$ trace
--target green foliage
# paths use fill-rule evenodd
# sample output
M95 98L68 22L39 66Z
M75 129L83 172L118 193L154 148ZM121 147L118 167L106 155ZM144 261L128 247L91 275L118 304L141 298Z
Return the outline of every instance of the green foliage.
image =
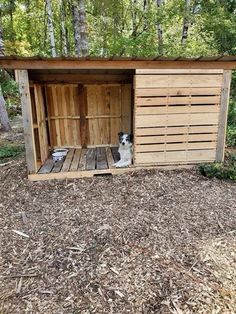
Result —
M15 116L21 112L19 92L18 85L13 79L13 78L4 71L0 70L0 84L2 88L3 95L6 102L6 105L8 113L10 117L14 117Z
M18 157L23 151L24 153L24 147L25 146L21 145L10 144L0 145L0 163L5 162L6 160Z
M163 55L175 55L190 56L228 54L236 53L236 20L235 16L236 0L193 0L187 13L184 0L172 0L164 1L164 5L158 8L156 2L151 0L102 0L85 0L86 9L87 29L89 40L90 54L105 56L117 55L132 56L158 56L157 23L161 24L163 32ZM44 0L34 0L30 1L22 0L1 0L0 9L0 15L2 19L4 37L6 49L6 54L15 54L27 56L35 55L50 56L50 45L47 27L47 19ZM51 0L57 53L63 55L61 20L62 22L62 6L63 8L67 43L68 55L75 56L74 45L74 38L72 8L72 1L60 0ZM188 18L189 22L188 38L186 44L181 44L181 37L184 16Z
M229 105L228 117L227 134L227 145L230 146L236 146L236 71L234 71L232 76L231 91L231 97Z
M211 177L209 178L215 177L219 179L228 179L236 181L236 154L231 153L226 156L226 160L225 163L223 163L203 164L199 166L200 173L207 177Z

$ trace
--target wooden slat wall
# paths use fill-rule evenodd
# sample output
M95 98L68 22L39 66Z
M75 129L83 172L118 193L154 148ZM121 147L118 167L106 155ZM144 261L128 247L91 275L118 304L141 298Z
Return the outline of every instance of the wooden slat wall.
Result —
M117 145L118 139L118 133L121 131L126 132L130 132L131 128L131 84L116 84L112 85L86 85L87 109L87 114L86 118L88 125L88 146L107 145Z
M118 141L118 133L121 131L130 133L131 129L131 100L132 88L131 84L91 84L87 85L69 84L65 85L59 84L45 84L45 92L47 105L50 142L51 147L91 147L105 145L117 145Z
M137 70L135 78L135 128L134 132L135 136L135 153L134 160L135 164L151 164L196 163L207 161L214 161L216 157L217 138L219 119L223 71L219 70L183 70L164 69L162 70Z
M49 122L50 143L52 147L81 147L80 126L80 103L78 85L68 84L69 85L50 84L46 84L45 87L45 91L47 102L48 116Z

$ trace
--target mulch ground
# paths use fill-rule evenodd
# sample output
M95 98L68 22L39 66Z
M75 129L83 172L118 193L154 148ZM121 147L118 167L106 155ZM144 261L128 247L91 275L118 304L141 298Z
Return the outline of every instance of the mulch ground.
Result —
M0 267L0 313L38 313L43 314L78 313L145 313L236 313L236 191L236 185L232 182L205 178L196 171L143 171L118 176L98 177L70 181L28 182L26 175L26 165L23 157L10 164L0 167L0 228L1 244Z

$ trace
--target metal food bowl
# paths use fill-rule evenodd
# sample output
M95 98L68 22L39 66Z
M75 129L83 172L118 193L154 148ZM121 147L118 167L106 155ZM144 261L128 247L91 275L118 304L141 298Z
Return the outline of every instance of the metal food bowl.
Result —
M68 151L68 149L60 148L62 149L54 149L52 155L53 161L59 161L63 160L66 155L67 155Z
M66 156L68 152L68 149L64 148L59 148L61 149L55 149L54 148L53 153L59 153L63 156Z

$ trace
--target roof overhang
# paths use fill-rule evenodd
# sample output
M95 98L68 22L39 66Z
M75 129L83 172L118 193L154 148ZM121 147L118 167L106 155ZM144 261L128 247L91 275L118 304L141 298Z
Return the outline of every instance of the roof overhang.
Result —
M74 69L72 70L81 69L160 69L171 68L175 69L179 68L194 69L201 69L205 68L212 69L236 69L236 56L201 57L197 58L184 58L180 57L176 58L165 57L147 58L116 57L104 58L93 57L75 58L64 57L52 58L28 57L8 56L0 57L0 68L9 69Z

